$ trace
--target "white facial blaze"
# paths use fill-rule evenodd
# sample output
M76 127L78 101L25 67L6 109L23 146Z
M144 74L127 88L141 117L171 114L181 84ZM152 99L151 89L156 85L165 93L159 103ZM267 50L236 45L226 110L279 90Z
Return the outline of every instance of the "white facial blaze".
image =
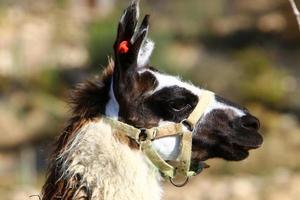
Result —
M214 100L206 109L203 116L207 115L209 113L212 111L217 109L222 110L231 110L235 113L236 117L241 117L247 114L244 111L234 107L221 102L218 102L215 97Z
M140 73L147 71L153 74L157 78L158 85L154 90L149 93L150 95L162 89L167 87L178 86L186 89L195 95L201 97L204 90L197 87L189 83L184 82L178 77L163 74L149 70L144 70ZM180 151L180 138L172 136L174 137L169 137L156 140L153 143L154 148L159 152L163 159L168 160L172 160L176 159ZM234 111L237 117L241 117L241 116L245 115L244 111L224 103L218 102L215 97L212 102L210 102L202 116L202 120L205 120L205 116L213 110L218 109L224 110L228 109ZM163 125L171 122L166 121L161 121L159 125Z
M161 74L161 73L148 70L151 73L156 77L158 84L154 91L151 92L152 94L166 87L178 86L184 88L188 90L195 95L200 96L201 94L202 89L199 88L189 83L183 82L179 77L169 76L171 75Z

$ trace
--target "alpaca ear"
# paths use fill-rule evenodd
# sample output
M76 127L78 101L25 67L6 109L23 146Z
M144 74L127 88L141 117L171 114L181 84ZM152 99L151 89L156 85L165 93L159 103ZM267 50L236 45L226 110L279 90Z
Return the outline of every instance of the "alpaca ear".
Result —
M139 13L138 1L133 1L130 6L126 9L124 11L119 22L117 36L116 40L114 44L115 62L115 66L119 72L123 71L127 71L129 68L144 67L147 63L152 52L154 46L153 42L147 39L147 37L149 26L149 15L146 15L143 20L143 21L138 29L137 28Z
M139 32L142 32L143 30L147 30L146 31L145 37L142 40L140 44L137 44L140 46L139 49L137 60L137 63L138 67L143 67L148 64L149 60L150 57L154 48L154 42L147 38L148 31L149 27L149 15L146 15L139 29Z

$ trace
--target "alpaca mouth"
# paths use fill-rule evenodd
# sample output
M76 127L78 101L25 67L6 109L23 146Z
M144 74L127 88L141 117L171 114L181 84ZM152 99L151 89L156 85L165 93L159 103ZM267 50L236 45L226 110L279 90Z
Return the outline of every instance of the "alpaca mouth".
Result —
M233 145L233 147L246 151L248 151L254 149L260 148L262 146L263 140L262 136L257 132L251 132L250 134L244 135L248 137L244 137L246 138L240 137L236 137L232 143Z
M200 174L203 170L209 168L210 166L206 163L202 161L196 161L192 162L192 163L190 167L190 170L196 172L196 174Z
M250 150L260 148L262 144L258 144L244 145L234 143L233 145L238 149L248 152Z
M261 144L256 144L258 145L244 146L242 147L243 149L248 151L254 149L260 148L261 146Z

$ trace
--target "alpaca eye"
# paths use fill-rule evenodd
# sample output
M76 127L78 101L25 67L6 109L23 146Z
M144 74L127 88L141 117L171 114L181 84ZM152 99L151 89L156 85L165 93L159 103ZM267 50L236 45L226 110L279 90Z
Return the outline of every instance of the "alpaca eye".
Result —
M182 111L188 108L189 107L191 106L188 104L183 100L174 100L169 102L169 107L173 110L177 112L180 111Z

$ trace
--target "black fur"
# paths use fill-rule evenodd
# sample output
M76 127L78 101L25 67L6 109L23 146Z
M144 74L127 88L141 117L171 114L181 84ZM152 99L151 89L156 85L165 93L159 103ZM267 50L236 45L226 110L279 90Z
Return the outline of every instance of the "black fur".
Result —
M183 120L184 119L186 119L193 110L197 104L198 102L198 97L186 89L178 86L174 86L170 87L167 87L162 89L158 91L154 94L149 97L146 101L146 105L157 115L161 118L166 121L170 121L179 122Z
M223 158L227 160L232 160L236 161L244 159L249 155L248 150L250 149L257 148L261 145L263 140L260 134L257 132L259 127L255 128L246 128L242 126L240 122L240 118L236 117L232 118L226 111L222 110L214 110L208 114L203 122L198 124L197 129L197 133L193 139L193 151L202 151L203 160L215 157ZM249 118L253 118L252 116L248 115Z

